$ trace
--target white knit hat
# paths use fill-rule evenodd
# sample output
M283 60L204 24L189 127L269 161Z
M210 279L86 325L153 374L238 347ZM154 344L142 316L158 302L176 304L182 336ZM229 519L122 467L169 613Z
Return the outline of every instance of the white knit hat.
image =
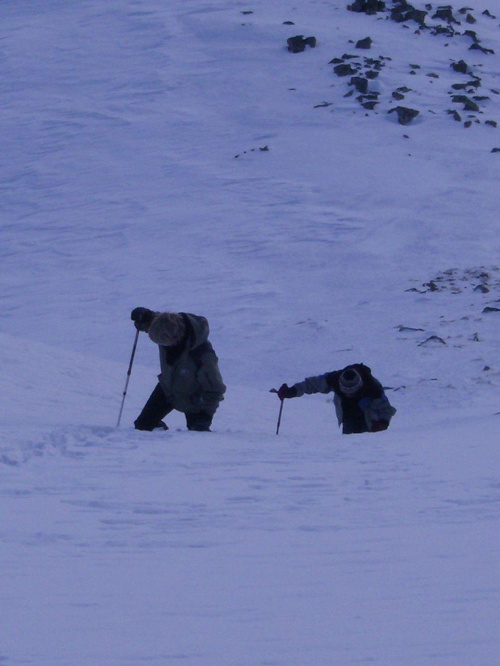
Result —
M149 328L148 333L151 340L158 345L170 347L179 343L183 338L185 331L185 325L182 315L175 313L159 313L153 320Z

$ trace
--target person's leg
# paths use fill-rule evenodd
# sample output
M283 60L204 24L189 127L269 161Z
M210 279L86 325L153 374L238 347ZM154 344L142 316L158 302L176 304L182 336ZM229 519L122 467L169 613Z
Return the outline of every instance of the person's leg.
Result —
M151 431L158 427L167 429L166 425L161 421L165 416L173 410L172 406L167 400L160 384L158 383L138 417L134 423L136 429L140 430Z
M210 427L212 422L213 416L205 412L200 412L196 413L186 413L186 422L188 430L197 431L210 431Z

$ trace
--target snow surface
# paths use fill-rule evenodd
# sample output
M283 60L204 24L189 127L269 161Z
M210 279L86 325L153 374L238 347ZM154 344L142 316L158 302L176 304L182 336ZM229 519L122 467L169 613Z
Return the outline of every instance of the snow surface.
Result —
M1 274L0 345L2 416L0 431L1 557L0 663L9 666L161 666L181 663L191 666L497 665L500 652L500 480L498 471L500 355L499 178L500 66L500 13L490 0L471 2L475 24L454 25L456 35L434 35L414 23L346 11L346 1L84 0L4 0L0 5ZM182 414L171 415L169 433L138 433L131 425L153 387L158 369L157 348L141 334L120 428L116 426L134 335L129 312L137 306L207 315L228 392L209 434L187 432ZM275 434L279 403L268 389L361 361L371 366L398 411L387 433L342 437L328 395L285 401L280 434ZM345 54L384 59L384 67L370 85L380 95L377 108L365 111L330 61ZM480 112L466 112L450 98L451 85L470 79L449 66L463 58L480 81ZM316 36L318 46L292 55L285 41L293 35ZM412 124L401 126L390 110L400 104L421 111ZM465 30L475 30L487 53L472 50ZM370 51L356 49L355 42L371 36ZM393 90L409 87L403 102L393 100ZM456 13L463 3L448 0Z

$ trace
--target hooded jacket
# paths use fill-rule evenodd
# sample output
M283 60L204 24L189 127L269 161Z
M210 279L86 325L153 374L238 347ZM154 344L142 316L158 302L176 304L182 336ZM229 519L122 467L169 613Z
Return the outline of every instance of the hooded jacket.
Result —
M208 340L209 330L208 322L205 317L188 313L180 313L185 326L185 331L182 339L177 345L170 347L159 345L159 352L161 373L158 377L161 386L169 403L179 411L192 414L203 412L213 415L224 398L224 394L226 390L218 365L218 359L211 344ZM158 342L152 337L153 342Z
M396 413L396 409L390 405L381 384L371 373L371 369L363 364L353 364L341 370L330 372L318 376L306 378L303 382L293 384L298 398L305 394L335 392L334 403L339 425L343 424L343 433L348 434L372 431L376 423L385 422L388 426L392 416ZM352 396L345 396L340 389L339 380L341 373L351 368L357 371L361 376L363 383L362 387Z

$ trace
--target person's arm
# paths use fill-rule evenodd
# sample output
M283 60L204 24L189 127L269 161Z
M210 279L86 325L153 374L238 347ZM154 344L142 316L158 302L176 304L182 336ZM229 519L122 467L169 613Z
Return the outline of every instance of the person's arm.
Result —
M215 412L220 402L224 399L224 395L226 388L219 369L217 356L213 350L203 355L201 366L198 372L198 381L201 389L200 394L201 401L200 406L202 410L211 413Z
M292 389L295 389L296 393L296 397L300 397L305 394L328 393L332 391L332 387L327 380L328 373L320 375L305 378L304 380L293 385Z

